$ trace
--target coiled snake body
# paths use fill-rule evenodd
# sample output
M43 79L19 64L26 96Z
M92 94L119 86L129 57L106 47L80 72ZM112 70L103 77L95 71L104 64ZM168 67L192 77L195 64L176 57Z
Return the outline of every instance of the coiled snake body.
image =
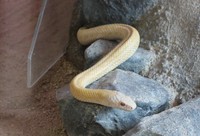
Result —
M104 25L88 29L80 28L77 34L78 39L81 44L86 45L98 39L107 39L109 40L118 39L122 41L110 52L98 62L95 65L79 74L71 81L70 86L70 90L73 96L77 99L84 102L94 103L106 106L111 107L117 108L125 110L132 110L136 108L135 102L128 96L119 92L115 91L100 89L89 89L85 87L97 80L112 70L132 56L138 47L139 46L140 38L138 31L134 28L128 25L122 24L112 24L108 25Z

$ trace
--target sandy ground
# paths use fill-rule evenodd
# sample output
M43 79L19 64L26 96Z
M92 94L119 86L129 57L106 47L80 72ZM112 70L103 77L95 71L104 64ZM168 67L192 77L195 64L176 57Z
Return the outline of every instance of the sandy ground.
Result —
M59 87L63 86L71 80L71 79L77 72L76 68L67 61L62 58L45 76L40 82L39 84L32 89L28 90L19 83L15 89L9 90L6 92L7 89L1 89L1 93L0 100L1 98L0 123L0 136L6 136L65 136L65 132L62 126L62 121L61 123L60 115L55 96L55 92ZM11 83L11 81L7 83Z
M27 57L34 29L36 23L41 2L41 0L37 1L31 0L22 0L12 1L6 0L0 2L0 72L0 136L60 136L65 135L59 113L59 110L56 103L55 94L55 90L70 81L70 80L77 71L71 64L62 58L46 75L40 82L38 85L31 89L26 88L26 73Z

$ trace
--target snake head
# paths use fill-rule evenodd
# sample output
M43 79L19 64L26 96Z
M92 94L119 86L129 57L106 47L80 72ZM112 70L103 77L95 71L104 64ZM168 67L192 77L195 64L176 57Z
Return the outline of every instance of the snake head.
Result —
M125 95L119 92L114 91L115 93L115 94L111 99L111 101L115 103L113 107L128 111L129 111L133 110L137 107L135 102L133 101L131 97Z

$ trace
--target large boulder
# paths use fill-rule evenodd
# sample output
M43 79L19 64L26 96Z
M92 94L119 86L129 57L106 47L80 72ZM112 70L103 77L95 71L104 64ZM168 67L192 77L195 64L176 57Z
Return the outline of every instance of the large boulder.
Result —
M139 122L141 118L160 112L166 109L169 105L170 96L165 88L161 85L155 81L141 76L135 73L121 70L117 69L117 70L111 72L97 81L90 85L89 88L94 88L105 89L116 90L125 94L131 97L135 101L137 105L136 109L130 112L98 105L97 104L93 104L81 102L73 98L70 94L68 88L64 88L57 91L57 98L59 102L59 105L61 109L61 115L63 119L65 129L67 130L68 135L73 136L86 136L90 135L92 136L105 135L109 135L120 136L133 127Z
M189 102L185 103L180 106L167 110L159 114L158 114L143 118L141 122L134 127L134 128L127 132L124 136L198 136L200 133L200 124L199 126L200 118L200 97L195 99L194 99Z

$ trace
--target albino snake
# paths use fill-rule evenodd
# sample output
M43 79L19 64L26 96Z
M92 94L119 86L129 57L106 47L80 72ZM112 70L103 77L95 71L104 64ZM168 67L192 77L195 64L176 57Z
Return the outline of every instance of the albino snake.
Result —
M81 28L78 30L77 37L80 43L84 45L87 45L92 42L98 39L107 39L109 40L118 39L122 41L111 51L104 57L93 66L79 74L71 81L70 86L70 90L73 96L77 99L84 102L94 103L106 106L111 107L117 108L130 111L136 108L136 104L130 97L123 94L119 92L115 91L100 89L89 89L85 87L97 80L112 70L132 56L138 47L139 46L140 38L138 31L134 28L128 25L122 24L111 24L109 25L105 25L92 28L89 29Z

